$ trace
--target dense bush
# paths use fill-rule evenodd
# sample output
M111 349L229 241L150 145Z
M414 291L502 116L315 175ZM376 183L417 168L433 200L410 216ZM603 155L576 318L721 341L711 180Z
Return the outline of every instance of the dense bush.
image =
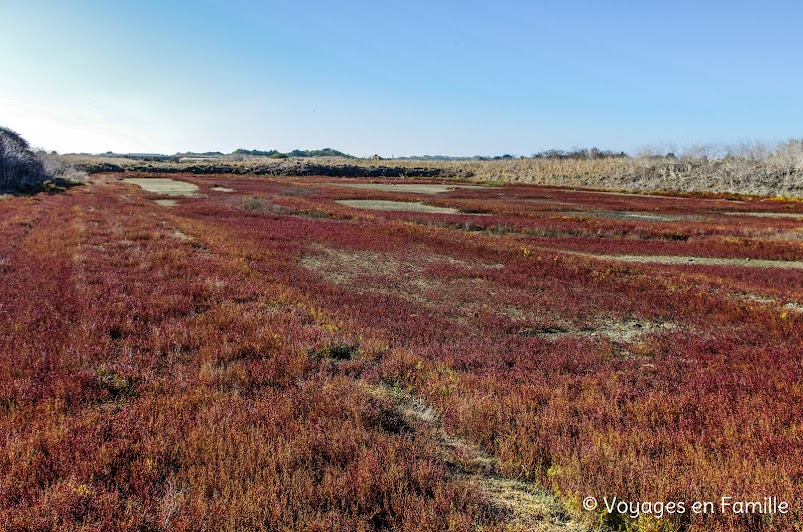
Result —
M34 187L44 181L46 175L43 164L30 148L27 142L19 134L5 127L0 127L0 189L13 189Z

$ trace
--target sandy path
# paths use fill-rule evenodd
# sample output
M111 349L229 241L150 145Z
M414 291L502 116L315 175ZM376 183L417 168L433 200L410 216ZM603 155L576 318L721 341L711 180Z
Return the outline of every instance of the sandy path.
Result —
M766 217L773 218L784 218L803 219L803 213L790 213L768 212L724 212L720 214L732 216Z
M657 264L714 266L732 266L756 268L770 268L803 269L803 261L788 261L757 259L750 259L681 256L665 255L614 255L598 254L570 251L564 252L574 255L600 259L634 263Z

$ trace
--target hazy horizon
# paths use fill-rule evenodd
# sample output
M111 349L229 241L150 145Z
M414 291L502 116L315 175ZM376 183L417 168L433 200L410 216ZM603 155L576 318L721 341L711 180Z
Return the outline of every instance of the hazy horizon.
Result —
M408 3L386 7L372 3L274 2L269 5L245 0L160 3L148 0L130 6L82 0L67 5L50 0L32 0L23 4L0 4L0 17L7 23L0 48L0 124L20 132L33 146L64 152L164 153L276 149L282 151L330 147L356 156L475 155L527 155L548 149L581 147L632 152L641 145L687 145L704 142L733 143L754 139L768 142L803 136L803 109L798 94L803 78L798 55L803 45L797 26L803 6L792 2L769 2L759 6L746 2L674 3L668 6L568 2L544 6L509 1L488 6L478 2Z

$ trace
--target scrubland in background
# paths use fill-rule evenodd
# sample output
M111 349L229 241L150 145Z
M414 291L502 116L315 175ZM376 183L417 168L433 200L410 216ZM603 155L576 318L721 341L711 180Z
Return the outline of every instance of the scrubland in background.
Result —
M47 178L43 164L31 150L29 145L19 134L5 127L0 127L0 190L31 188L38 186Z
M31 192L45 190L59 190L63 189L62 185L67 185L85 180L88 173L79 170L66 158L53 153L32 150L28 143L22 136L10 129L0 126L0 192Z
M442 160L421 158L409 159L367 159L326 157L280 158L244 155L240 153L200 158L163 158L151 161L114 157L75 155L62 156L64 160L82 170L91 171L133 171L210 174L221 173L277 175L322 175L348 177L437 177L616 190L732 193L803 197L803 140L790 140L776 144L748 143L736 146L701 145L673 151L672 147L644 148L631 157L597 150L549 151L530 157L502 157L481 159Z

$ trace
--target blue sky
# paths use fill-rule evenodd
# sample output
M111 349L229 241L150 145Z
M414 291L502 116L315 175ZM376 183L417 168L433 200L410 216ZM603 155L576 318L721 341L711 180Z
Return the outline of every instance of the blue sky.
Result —
M0 123L19 131L34 145L63 152L161 152L254 149L335 148L360 156L431 154L464 155L529 154L549 148L595 147L631 151L645 145L803 138L803 36L803 3L791 1L739 2L580 2L447 1L359 2L217 0L112 2L98 1L0 0Z

